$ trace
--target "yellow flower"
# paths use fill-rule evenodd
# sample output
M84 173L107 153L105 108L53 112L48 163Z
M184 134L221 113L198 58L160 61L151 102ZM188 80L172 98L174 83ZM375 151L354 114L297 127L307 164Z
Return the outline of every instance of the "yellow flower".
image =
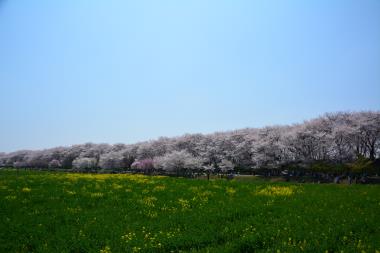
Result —
M31 189L27 187L23 187L25 188L22 188L22 192L31 192Z
M154 187L153 191L156 192L165 190L166 187L163 185L158 185Z
M150 218L156 218L158 215L159 214L155 211L148 210L150 211L145 212L145 215Z
M295 189L294 187L282 186L267 186L256 193L257 195L272 196L289 196L294 194L295 193Z
M70 195L74 195L77 193L74 191L66 190L66 193Z
M190 207L189 201L181 198L179 199L178 200L178 201L181 206L183 210L191 208Z
M235 189L231 187L227 187L226 190L227 194L232 195L236 193L236 190Z
M145 205L150 207L154 207L155 205L156 200L157 202L157 198L152 196L150 197L144 197L140 202Z
M137 252L141 251L141 248L139 247L134 246L132 249L132 252Z
M109 246L105 246L105 248L100 250L100 253L111 253L111 250Z
M115 183L111 186L116 190L124 188L122 187L124 186L122 186L118 184Z
M121 235L121 239L127 242L128 242L132 240L136 237L136 234L133 232L131 232L126 234L122 236Z

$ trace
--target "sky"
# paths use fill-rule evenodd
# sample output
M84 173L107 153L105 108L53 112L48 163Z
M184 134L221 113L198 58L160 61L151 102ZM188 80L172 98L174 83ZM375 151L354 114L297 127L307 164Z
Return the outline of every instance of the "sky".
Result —
M208 133L242 128L295 123L316 117L327 112L373 110L380 110L380 1L376 0L260 1L193 0L151 1L144 0L126 1L67 0L63 1L39 0L0 0L0 153L23 149L39 149L90 142L99 143L132 143L164 136L176 136L188 133Z

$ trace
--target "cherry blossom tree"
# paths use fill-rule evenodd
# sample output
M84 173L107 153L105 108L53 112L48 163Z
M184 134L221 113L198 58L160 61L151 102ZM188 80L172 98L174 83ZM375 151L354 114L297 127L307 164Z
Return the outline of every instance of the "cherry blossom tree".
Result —
M99 165L100 168L107 170L122 169L124 165L123 158L124 160L123 153L119 151L118 152L112 151L111 152L103 154L100 156L98 165Z
M131 168L141 172L148 173L149 173L153 172L155 168L154 165L153 159L147 158L146 159L138 160L132 163Z
M211 134L186 134L182 136L172 138L162 137L156 140L126 145L120 143L115 145L86 143L69 147L60 147L36 151L24 150L8 153L0 153L0 167L55 168L83 170L108 169L117 169L132 168L142 172L149 173L156 169L169 173L181 175L191 174L207 166L207 171L227 170L233 168L238 171L251 172L251 170L262 169L269 172L278 171L291 167L310 168L318 164L330 164L325 168L346 164L350 164L360 159L369 159L375 165L380 163L375 159L380 159L380 111L366 111L362 112L345 112L329 113L308 121L299 124L259 128L248 128L225 132L218 132Z
M155 158L154 163L155 167L163 170L169 173L175 173L178 175L185 175L193 172L200 169L203 163L202 159L194 157L189 152L182 150L184 151L174 151L163 156Z
M80 157L79 157L75 159L72 164L74 169L81 171L87 171L96 168L97 164L96 158Z

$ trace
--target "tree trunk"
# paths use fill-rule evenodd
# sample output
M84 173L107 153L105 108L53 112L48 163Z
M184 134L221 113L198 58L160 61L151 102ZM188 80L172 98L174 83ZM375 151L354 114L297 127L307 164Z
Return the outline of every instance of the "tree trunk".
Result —
M375 160L375 148L374 143L372 146L371 144L370 151L370 160Z

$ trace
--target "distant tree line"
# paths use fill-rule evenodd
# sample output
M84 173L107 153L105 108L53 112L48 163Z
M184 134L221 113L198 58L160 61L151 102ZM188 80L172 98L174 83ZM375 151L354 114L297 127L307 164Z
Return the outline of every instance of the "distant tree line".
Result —
M60 147L36 151L23 150L10 153L0 153L0 167L61 169L85 172L119 172L130 170L145 173L161 173L185 176L191 176L198 173L221 173L238 172L250 174L277 175L285 174L290 175L302 175L302 173L312 173L320 175L333 174L374 174L379 173L380 141L380 112L367 111L350 113L346 112L332 113L299 124L258 128L250 128L226 132L219 132L212 134L188 134L178 137L170 138L162 137L155 140L126 145L122 144L95 144L89 143L67 147Z

